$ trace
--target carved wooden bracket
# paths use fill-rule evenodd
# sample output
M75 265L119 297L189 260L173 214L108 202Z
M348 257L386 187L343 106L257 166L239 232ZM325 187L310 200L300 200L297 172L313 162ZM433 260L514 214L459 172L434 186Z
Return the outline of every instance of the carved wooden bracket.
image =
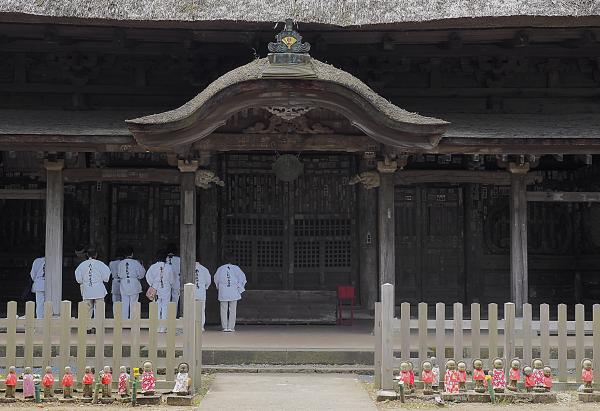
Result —
M195 182L196 186L201 188L206 189L210 188L211 184L215 183L214 184L221 187L225 185L224 181L219 178L213 171L204 169L199 169L196 171Z
M356 175L349 181L348 185L362 184L367 190L379 187L380 185L380 174L375 171L366 171L360 173Z

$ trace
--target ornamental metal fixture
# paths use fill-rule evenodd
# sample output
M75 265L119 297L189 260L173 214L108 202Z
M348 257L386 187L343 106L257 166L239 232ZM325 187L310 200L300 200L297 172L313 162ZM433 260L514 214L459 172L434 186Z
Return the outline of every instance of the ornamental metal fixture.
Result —
M286 19L284 28L276 37L276 42L272 42L268 43L269 57L270 62L275 64L306 63L311 59L308 53L310 49L310 44L307 42L302 43L302 36L293 28L294 24L292 19Z
M289 182L296 180L304 171L304 167L303 163L299 160L297 156L290 154L286 154L279 156L273 164L272 168L276 176L280 181Z

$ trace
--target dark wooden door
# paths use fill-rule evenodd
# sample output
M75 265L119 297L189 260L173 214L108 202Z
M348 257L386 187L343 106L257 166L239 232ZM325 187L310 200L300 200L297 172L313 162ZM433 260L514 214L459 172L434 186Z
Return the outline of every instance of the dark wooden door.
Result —
M144 184L121 184L113 183L112 188L111 233L111 258L115 256L116 248L120 246L130 245L134 248L136 258L141 260L146 268L154 261L157 251L170 243L179 244L179 216L180 210L179 187L175 186Z
M307 155L300 157L305 167L303 175L292 182L283 182L277 179L271 168L275 157L271 155L232 154L223 156L223 166L225 178L221 209L222 250L230 255L246 271L249 289L296 289L301 290L334 289L336 285L352 283L356 277L356 259L354 235L356 222L355 215L355 189L347 184L355 168L353 156L343 155Z
M396 228L396 301L415 303L423 301L433 305L438 302L451 303L464 300L465 279L464 274L464 235L462 190L458 187L396 187L395 198Z

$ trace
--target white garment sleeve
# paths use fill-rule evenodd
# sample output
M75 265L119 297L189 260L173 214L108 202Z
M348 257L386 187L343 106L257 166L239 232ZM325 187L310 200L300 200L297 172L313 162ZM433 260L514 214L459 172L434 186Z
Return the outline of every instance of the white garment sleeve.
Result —
M204 273L205 277L205 288L208 289L211 284L211 277L210 273L207 268Z
M99 262L99 269L101 276L103 282L107 282L109 281L111 272L109 267L104 263L100 261Z
M138 261L137 260L138 278L139 279L143 279L146 273L146 271L142 264Z

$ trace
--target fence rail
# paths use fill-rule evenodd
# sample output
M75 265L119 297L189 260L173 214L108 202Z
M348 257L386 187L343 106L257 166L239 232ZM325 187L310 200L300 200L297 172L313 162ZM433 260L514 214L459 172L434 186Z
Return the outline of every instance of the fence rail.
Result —
M442 372L446 358L465 360L469 365L474 358L481 358L488 369L493 358L500 357L505 359L520 358L525 365L535 358L540 358L553 369L553 373L559 382L579 381L579 365L584 357L595 358L595 367L600 369L600 304L594 304L592 321L584 321L584 304L575 305L575 321L567 321L567 306L563 304L558 305L558 321L549 321L550 305L540 304L540 319L533 321L532 316L532 304L523 305L523 317L516 317L514 303L505 303L503 318L498 317L498 305L494 303L487 305L487 319L481 318L481 305L476 303L470 305L470 320L463 320L463 303L453 303L452 318L446 318L446 304L436 303L435 318L429 318L427 303L418 303L417 318L410 318L410 303L400 304L400 318L394 318L394 285L385 284L381 286L381 302L376 302L375 313L375 379L377 386L386 389L391 388L393 372L402 360L411 360L419 370L421 362L432 356L436 356Z
M176 318L176 303L169 303L167 319L158 320L158 303L150 302L148 318L141 318L139 301L134 307L130 319L123 319L121 313L121 302L113 305L114 319L105 318L105 302L97 303L94 319L89 319L88 310L84 302L78 302L76 317L71 317L72 310L71 301L62 301L60 317L52 317L52 303L46 302L44 308L44 319L36 319L34 313L35 305L32 301L25 304L25 316L17 317L17 302L8 302L6 318L0 318L0 373L5 375L8 367L14 365L20 370L27 366L37 369L53 366L55 373L57 387L61 381L65 366L70 365L76 375L76 381L80 384L85 366L90 365L98 371L106 365L112 366L113 372L118 374L119 366L140 367L146 359L153 363L159 385L171 384L174 380L177 364L183 361L189 364L195 387L199 387L202 355L201 324L202 318L201 301L194 301L194 284L185 284L184 289L184 317ZM92 327L96 329L95 334L87 334L87 330ZM159 328L166 328L166 333L158 333Z

